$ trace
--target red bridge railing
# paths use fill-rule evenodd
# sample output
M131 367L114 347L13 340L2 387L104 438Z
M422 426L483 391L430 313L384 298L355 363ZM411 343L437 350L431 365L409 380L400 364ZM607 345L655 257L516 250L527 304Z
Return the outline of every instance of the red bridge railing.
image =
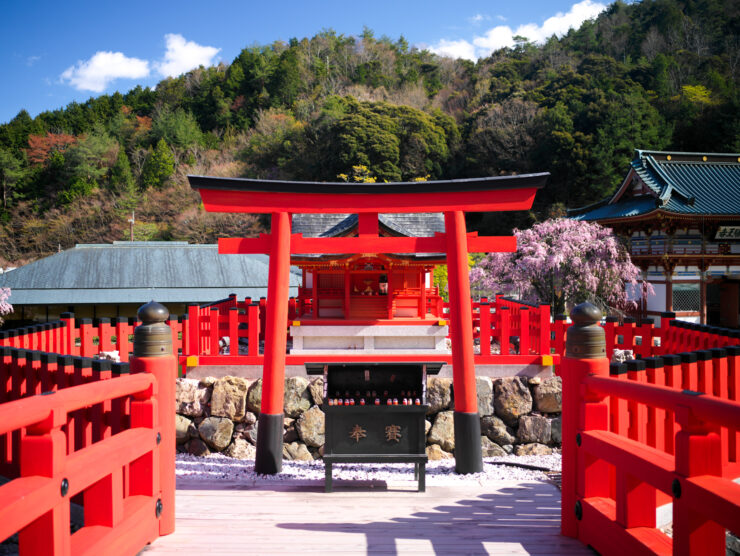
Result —
M606 357L585 354L584 330L598 327L579 316L572 352L562 359L563 414L562 530L565 535L578 538L602 554L725 554L725 528L740 533L740 486L731 480L740 476L740 402L740 345L652 357L610 365ZM673 505L673 539L656 527L657 509L670 501ZM684 346L700 341L706 346L717 340L706 330L698 329L673 345Z
M0 487L0 541L18 532L20 555L133 554L158 537L174 530L175 449L174 406L176 363L166 342L162 355L134 356L130 362L113 363L109 361L7 346L0 347L0 474L12 480ZM82 505L85 524L72 534L70 519L70 503ZM45 338L30 331L24 335L13 335L32 346L44 346ZM161 327L162 323L147 317L147 327Z

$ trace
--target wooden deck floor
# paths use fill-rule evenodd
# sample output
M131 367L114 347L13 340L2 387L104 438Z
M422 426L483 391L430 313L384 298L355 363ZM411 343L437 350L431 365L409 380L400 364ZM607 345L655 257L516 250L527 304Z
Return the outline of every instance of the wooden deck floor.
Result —
M552 484L541 482L501 482L483 485L429 486L426 493L414 492L415 482L391 484L335 481L335 493L323 493L323 485L251 487L225 483L208 483L179 480L176 505L177 521L175 534L161 538L142 551L142 556L165 554L222 554L273 555L331 554L342 555L489 555L548 554L591 555L595 554L577 541L559 536L560 492Z

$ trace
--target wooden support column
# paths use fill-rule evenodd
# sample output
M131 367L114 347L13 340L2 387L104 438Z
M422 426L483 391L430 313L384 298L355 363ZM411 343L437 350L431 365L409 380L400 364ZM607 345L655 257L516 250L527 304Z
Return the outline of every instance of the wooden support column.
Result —
M700 278L700 324L707 324L707 293L706 288L707 284L706 279L708 267L708 264L699 264Z
M315 267L312 271L312 315L314 319L319 318L319 312L318 305L319 307L318 298L318 271Z
M455 405L454 420L456 471L460 473L473 473L482 471L480 419L478 414L473 345L472 316L468 270L467 236L463 211L445 211L445 227L447 243L448 282L450 301L450 333L452 348L453 376L453 385L455 393Z
M263 385L255 465L255 472L263 474L277 474L282 468L283 420L283 405L288 313L290 255L290 215L286 212L272 213L270 245L270 256L268 282L268 299L266 305L266 321L263 375Z

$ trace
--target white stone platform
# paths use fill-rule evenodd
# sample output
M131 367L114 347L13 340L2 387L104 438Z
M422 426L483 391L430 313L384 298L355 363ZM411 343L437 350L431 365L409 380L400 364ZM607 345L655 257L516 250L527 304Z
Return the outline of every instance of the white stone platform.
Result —
M450 354L446 339L450 327L433 324L420 324L418 325L312 325L290 326L290 333L293 339L293 346L290 353L295 355L363 353L382 354Z

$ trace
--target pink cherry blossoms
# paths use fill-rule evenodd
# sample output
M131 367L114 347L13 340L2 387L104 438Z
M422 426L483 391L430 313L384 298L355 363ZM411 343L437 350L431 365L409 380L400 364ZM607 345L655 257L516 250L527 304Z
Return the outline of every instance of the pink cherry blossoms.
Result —
M11 293L9 288L0 287L0 325L3 321L2 316L7 314L13 312L13 308L11 304L7 301Z
M554 313L564 312L566 308L587 300L604 309L623 311L635 308L637 303L628 299L625 284L638 284L640 270L631 262L628 252L610 230L595 223L560 218L549 220L535 225L529 230L513 230L517 241L517 251L513 253L490 253L470 271L471 287L485 296L497 293L513 294L528 302L551 304ZM648 294L652 294L652 286L644 284Z

